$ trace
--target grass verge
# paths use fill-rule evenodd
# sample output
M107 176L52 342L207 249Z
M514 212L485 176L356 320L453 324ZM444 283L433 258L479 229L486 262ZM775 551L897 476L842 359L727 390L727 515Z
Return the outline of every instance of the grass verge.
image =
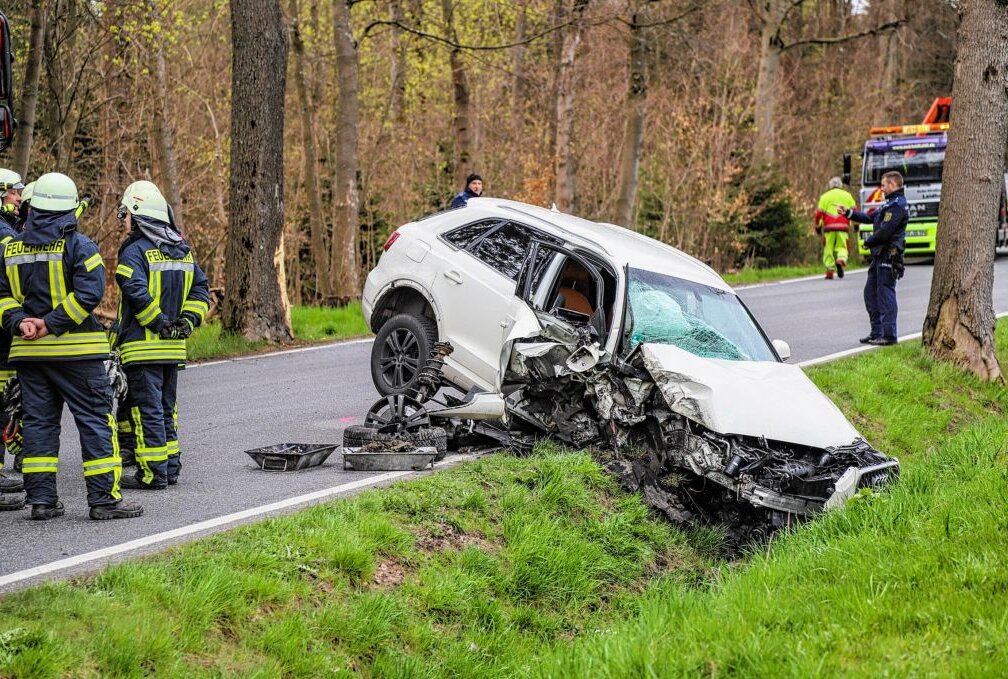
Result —
M353 302L344 307L293 306L291 310L292 328L296 344L307 344L368 336L370 331L363 319L359 302ZM187 343L189 360L196 361L223 358L260 352L278 347L265 342L253 342L239 336L222 332L220 324L216 321L211 321L195 331Z
M886 494L861 494L844 509L774 538L768 549L737 563L712 563L718 535L708 530L686 535L651 516L638 498L620 493L588 454L542 445L530 459L497 455L429 477L267 521L175 549L164 555L112 567L95 577L38 587L0 599L0 676L325 676L347 671L366 676L532 676L653 677L664 676L995 676L1008 660L1008 551L1004 500L1008 491L1008 392L921 357L918 344L910 343L810 370L813 378L880 448L903 459L903 478ZM999 353L1008 350L1008 323L997 334Z
M820 263L815 265L781 266L762 268L743 268L737 271L721 274L727 283L733 286L766 283L815 275L823 276L824 268Z

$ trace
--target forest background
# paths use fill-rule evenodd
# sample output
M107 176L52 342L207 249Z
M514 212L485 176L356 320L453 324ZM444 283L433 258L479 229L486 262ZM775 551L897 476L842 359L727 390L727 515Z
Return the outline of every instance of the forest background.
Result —
M829 177L840 174L842 152L858 152L872 124L919 122L933 99L951 93L958 13L942 0L856 0L355 0L280 0L289 31L284 123L284 236L278 254L288 299L294 303L340 303L359 296L361 282L395 226L446 207L470 171L483 175L487 194L560 208L588 218L622 224L683 249L723 271L742 266L816 261L818 244L809 227L814 204ZM83 226L111 262L125 233L114 215L122 190L131 181L147 177L162 187L215 287L223 286L227 232L232 33L227 0L5 2L14 41L18 136L3 162L30 180L47 171L66 172L95 199Z

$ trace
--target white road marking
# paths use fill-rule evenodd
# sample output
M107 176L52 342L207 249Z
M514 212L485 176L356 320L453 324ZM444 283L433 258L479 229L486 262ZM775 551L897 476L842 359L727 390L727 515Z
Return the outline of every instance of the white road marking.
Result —
M826 280L823 274L817 274L808 276L761 283L756 283L737 286L733 286L733 290L737 291L742 290L748 290L765 287L776 286L800 282L815 280ZM869 268L866 267L857 269L845 271L845 276L848 276L867 272Z
M798 366L803 368L829 362L875 349L881 348L873 345L864 345L797 363ZM914 339L918 339L922 337L922 331L897 337L897 341L902 342ZM995 315L996 319L1008 316L1008 312L1000 312Z
M358 344L373 341L373 337L345 340L323 344L320 344L265 353L255 354L211 361L191 363L186 366L186 369L190 369L225 364L235 362L251 360L313 351L346 345Z
M194 524L147 536L123 543L81 554L9 574L0 577L0 589L13 584L136 550L234 524L256 517L305 504L319 501L337 495L384 483L415 473L407 470L385 473L279 501L210 519Z

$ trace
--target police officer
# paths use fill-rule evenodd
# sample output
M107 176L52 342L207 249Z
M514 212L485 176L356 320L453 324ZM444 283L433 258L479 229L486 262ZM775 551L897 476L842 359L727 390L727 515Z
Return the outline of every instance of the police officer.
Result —
M0 249L17 235L18 210L22 203L22 190L26 187L22 184L20 175L8 169L0 169L0 188L3 192L0 214ZM6 476L3 471L6 447L0 440L0 511L21 509L24 505L24 498L20 494L23 490L22 480ZM15 371L7 361L11 343L11 335L5 330L0 330L0 393ZM0 429L5 428L8 422L6 412L0 412Z
M48 173L37 179L25 231L8 242L4 249L5 275L0 276L0 323L13 335L10 356L22 388L24 440L23 477L32 519L47 520L64 514L56 489L60 426L64 403L69 407L79 432L90 517L96 520L139 517L143 507L123 500L119 486L121 467L111 400L111 390L104 363L109 354L109 338L92 313L104 294L104 263L96 245L77 231L78 194L73 180L60 173Z
M905 249L905 231L909 216L908 208L903 189L903 177L899 172L891 171L882 175L880 187L886 198L886 202L871 215L849 208L838 205L837 211L857 223L873 223L873 231L864 241L872 256L864 290L865 305L869 315L871 328L869 335L860 339L860 343L876 345L891 345L897 343L897 303L895 287L897 279L903 276L903 253Z
M121 294L115 334L128 385L127 407L120 406L120 432L129 432L121 438L134 449L137 473L123 478L124 488L163 489L177 482L181 466L177 427L176 393L179 367L186 360L186 339L202 322L208 310L209 290L207 278L195 261L191 248L174 226L168 204L156 186L149 182L138 182L125 189L118 213L131 231L120 250L116 278ZM124 427L124 414L129 416Z
M483 191L483 181L480 175L473 173L467 176L465 188L453 198L450 208L465 207L470 198L480 197Z

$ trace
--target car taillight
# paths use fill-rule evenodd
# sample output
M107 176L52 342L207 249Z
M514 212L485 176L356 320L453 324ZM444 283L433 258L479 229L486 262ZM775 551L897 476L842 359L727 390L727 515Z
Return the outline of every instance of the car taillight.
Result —
M388 251L389 249L399 237L400 235L399 231L394 231L389 237L385 243L383 247L383 251Z

